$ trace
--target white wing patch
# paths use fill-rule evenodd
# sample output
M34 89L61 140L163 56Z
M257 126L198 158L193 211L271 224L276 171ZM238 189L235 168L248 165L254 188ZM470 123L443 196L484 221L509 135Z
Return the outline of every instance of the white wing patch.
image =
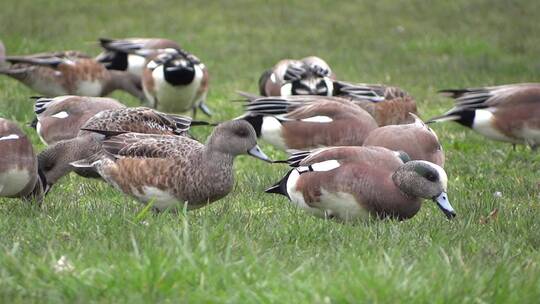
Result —
M307 118L301 120L301 121L306 122L326 123L332 122L333 120L333 119L327 116L315 116Z
M0 137L0 141L11 140L15 140L20 138L19 135L15 134L11 134L6 136Z
M63 111L56 113L53 115L50 116L53 117L61 119L67 118L69 115L66 111Z
M285 85L281 86L280 91L281 96L291 96L292 94L292 84L290 83L286 83Z

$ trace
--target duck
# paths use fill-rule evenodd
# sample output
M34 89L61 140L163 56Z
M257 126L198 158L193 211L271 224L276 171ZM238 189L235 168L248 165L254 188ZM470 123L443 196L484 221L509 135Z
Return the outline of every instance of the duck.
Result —
M187 116L168 114L160 112L150 108L142 107L129 108L125 107L113 108L115 109L104 110L96 114L84 123L75 137L68 139L59 141L54 144L49 146L44 150L38 154L39 166L47 181L48 190L61 178L73 171L81 176L91 178L99 178L100 176L92 170L86 170L82 168L73 168L70 163L90 156L101 150L101 141L105 137L96 131L105 130L118 133L131 132L180 136L188 136L187 132L193 121Z
M246 103L246 114L238 118L249 122L254 128L258 137L278 148L285 151L292 150L303 150L329 146L349 146L362 145L369 133L378 127L374 119L365 111L347 100L333 97L305 95L303 96L277 97L268 97L256 98Z
M415 98L399 87L376 84L354 83L336 80L333 83L334 90L332 96L335 96L349 99L372 115L380 126L399 124L408 124L414 122L414 118L409 115L409 113L418 114Z
M411 160L406 153L393 151L382 147L364 146L358 147L330 147L291 155L291 170L277 183L265 192L286 196L295 205L313 216L344 222L362 221L371 218L391 218L399 220L409 219L419 212L422 199L434 200L448 219L453 218L456 214L448 199L447 190L447 175L443 168L433 163L422 160Z
M0 143L2 154L0 158L0 196L4 197L19 198L31 201L41 202L46 185L46 181L42 172L38 170L38 164L31 141L15 122L0 117Z
M145 57L133 53L134 50L149 50L170 49L181 50L181 46L176 42L172 40L160 38L128 38L122 39L100 38L99 42L104 51L97 56L95 60L105 65L106 69L113 70L125 71L141 78L146 61Z
M259 79L259 91L262 96L280 96L303 95L314 95L331 96L333 91L333 82L335 75L328 64L321 58L314 56L311 56L300 59L285 59L281 60L273 67L263 72Z
M5 60L12 64L0 67L0 73L16 80L29 87L41 95L51 97L67 95L92 96L101 97L109 94L116 90L122 90L142 100L144 96L140 86L140 79L130 74L120 71L108 70L100 63L85 54L75 51L65 51L61 52L44 53L22 56L6 56Z
M66 96L60 96L52 98L42 97L37 98L35 102L34 109L36 116L31 125L35 128L40 139L46 145L51 145L62 140L70 139L76 137L81 127L92 117L96 114L104 110L123 108L126 107L116 99L101 97L93 97L68 95Z
M441 90L441 94L455 99L455 106L444 114L430 119L426 123L432 123L448 121L453 121L473 130L492 140L530 146L534 151L540 144L540 83L519 83L496 86L475 88Z
M368 146L379 146L387 148L391 150L406 152L412 160L425 160L444 168L445 158L444 151L436 133L417 116L411 113L410 114L414 120L413 124L389 125L377 128L370 132L364 141L363 145Z
M153 203L152 208L157 211L178 211L185 207L188 210L200 208L224 197L232 190L234 184L233 161L237 155L247 154L265 161L271 161L260 149L257 144L255 130L246 121L229 121L220 124L215 128L205 144L186 137L177 136L130 133L109 136L108 132L100 132L107 136L102 145L102 152L71 164L76 167L92 168L98 172L104 180L122 192L135 198L144 204Z

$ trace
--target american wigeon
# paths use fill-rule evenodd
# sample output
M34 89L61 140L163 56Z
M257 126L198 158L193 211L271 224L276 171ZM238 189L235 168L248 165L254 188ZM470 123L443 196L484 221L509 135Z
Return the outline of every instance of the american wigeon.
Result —
M334 81L333 85L334 89L333 96L337 96L349 99L372 115L380 126L386 126L386 125L411 123L415 121L408 113L417 114L417 110L416 103L413 97L403 90L397 87L389 86L378 84L369 84L351 83L343 81Z
M427 123L447 121L454 121L464 126L472 129L490 139L515 144L525 144L534 149L540 145L540 84L536 83L515 84L478 88L443 90L439 92L455 99L455 106L443 115L430 119Z
M202 207L225 196L232 190L234 182L233 169L233 161L236 156L243 154L249 154L257 158L270 161L257 146L255 130L245 121L230 121L218 125L208 139L205 145L186 137L175 136L128 133L110 137L103 141L103 153L99 153L87 159L75 162L73 166L94 168L108 183L123 192L136 198L143 203L153 202L153 208L158 210L187 208L194 209Z
M88 97L68 95L69 96L60 96L53 98L40 98L36 100L34 108L36 117L32 123L43 143L50 145L62 140L69 139L77 136L82 125L89 119L96 114L104 110L126 107L116 100L111 98L93 97Z
M287 197L297 206L316 216L324 218L332 218L342 221L351 221L369 217L407 219L412 217L419 211L422 198L434 200L449 219L456 215L447 197L447 175L442 167L426 161L409 161L406 153L400 153L381 147L331 147L304 154L305 159L296 160L293 164L298 166L288 172L282 180L265 192L281 194Z
M258 137L283 150L295 149L300 150L310 149L327 146L344 145L361 145L369 133L377 127L375 120L365 111L347 100L331 97L305 95L307 96L273 97L257 98L246 104L246 114L238 118L248 121L255 129Z
M315 56L311 56L299 60L291 59L285 59L280 61L272 68L264 72L259 79L259 90L261 95L266 96L280 96L303 95L316 95L331 96L333 91L333 84L332 80L336 78L329 65L321 58Z
M96 57L96 61L103 63L107 69L123 71L126 71L137 76L142 76L143 69L146 63L146 58L136 54L132 51L145 49L149 50L164 49L169 48L179 50L181 49L180 45L174 41L168 39L156 38L130 38L120 39L100 38L99 41L105 51L100 54Z
M0 144L2 156L0 158L0 196L7 197L19 197L25 199L32 199L41 200L45 185L44 176L38 172L38 165L31 142L15 123L6 119L0 118Z
M38 155L39 165L47 180L48 185L51 186L74 169L69 163L88 157L92 155L101 149L101 141L105 136L87 130L108 130L110 133L114 131L119 133L128 132L136 132L140 133L185 136L191 124L191 118L179 115L174 115L162 113L150 108L139 107L137 108L119 108L101 111L88 120L82 127L76 137L58 142L48 147ZM86 177L100 177L94 172L82 169L78 169L74 172Z
M195 117L197 108L201 110L210 117L211 113L205 102L209 86L209 75L206 66L195 56L187 52L170 49L167 49L150 58L143 70L142 83L143 89L150 106L159 110L174 113L181 113L192 110Z
M370 132L364 142L364 146L381 146L396 151L403 151L407 153L412 160L425 160L436 164L444 168L445 156L441 145L435 132L425 124L415 115L410 113L415 120L412 124L391 125L380 127Z
M7 56L6 61L12 64L0 68L0 74L6 75L19 81L44 96L78 95L83 96L104 96L116 90L123 90L140 99L144 99L144 95L140 87L140 79L132 74L120 71L108 70L99 62L81 53L73 51L65 51L67 52L46 53L23 56Z

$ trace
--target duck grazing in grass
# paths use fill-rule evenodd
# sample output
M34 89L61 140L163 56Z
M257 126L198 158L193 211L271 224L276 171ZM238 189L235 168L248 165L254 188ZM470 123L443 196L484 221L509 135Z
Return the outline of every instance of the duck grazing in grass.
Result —
M101 132L109 137L103 141L103 152L72 164L77 167L94 168L109 184L144 203L153 202L153 208L159 211L170 209L176 210L185 206L190 210L202 207L225 196L232 190L234 182L233 171L233 160L237 155L248 154L269 162L268 157L257 147L255 130L246 121L229 121L217 126L204 145L187 137L130 133L110 136L108 132Z
M273 97L255 98L246 105L247 113L239 118L247 121L255 128L258 137L270 143L279 149L286 150L292 149L299 150L311 149L320 147L341 145L346 146L362 145L365 139L371 131L377 128L375 120L365 111L347 100L331 97L307 96Z
M46 53L24 56L7 56L6 61L12 64L0 67L0 73L17 80L44 96L78 95L83 96L105 96L116 90L123 90L140 99L144 98L139 79L131 74L119 71L108 70L99 62L81 53L73 51L65 51L67 52Z
M264 72L259 79L259 90L261 95L266 96L280 96L303 95L316 95L331 96L333 91L333 80L335 77L329 65L321 58L314 56L310 56L300 60L288 59L281 60L272 68Z
M352 221L372 216L380 218L388 217L403 220L413 217L420 209L422 199L433 199L448 218L455 217L455 212L449 202L447 194L447 175L442 167L426 161L410 161L406 153L392 151L382 147L330 147L311 152L300 153L292 156L290 160L293 167L280 182L265 191L269 193L275 193L285 195L296 205L309 213L322 218L331 218L341 221Z
M56 183L60 178L75 170L76 173L82 176L98 178L98 174L91 170L86 170L83 168L73 168L70 163L90 156L101 150L101 142L105 136L98 133L87 130L105 130L118 133L131 132L180 136L186 136L189 128L192 122L189 117L162 113L150 108L139 107L137 108L118 108L102 111L90 118L81 128L76 137L58 142L48 147L38 155L39 165L42 171L47 180L49 187Z
M68 95L69 96L60 96L53 98L38 98L35 102L34 111L36 116L31 126L35 128L40 138L45 145L50 145L62 140L70 139L76 137L81 127L92 117L96 114L105 110L121 108L126 107L116 100L111 98L93 97L88 97Z
M31 142L15 123L0 117L0 150L2 154L0 158L0 196L7 197L19 197L25 199L35 199L40 201L46 184L44 177L38 170L38 164Z
M168 49L166 48L181 50L180 45L176 42L168 39L156 38L131 38L121 39L99 38L100 45L104 48L104 51L96 57L96 61L103 63L107 69L113 70L126 71L134 75L141 77L144 68L146 64L146 57L135 54L134 51Z
M479 88L441 90L440 92L455 99L455 106L443 115L430 119L428 123L448 121L454 121L479 133L490 139L515 144L523 144L535 149L540 145L540 83L523 83Z
M351 83L343 81L334 81L333 85L334 89L333 96L336 96L349 99L372 115L380 126L399 124L407 124L415 121L408 113L417 114L417 110L416 103L413 97L403 90L397 87L389 86L378 84L369 84Z
M396 151L403 151L408 154L412 160L425 160L440 166L444 167L445 156L441 145L435 132L425 124L415 114L409 114L414 118L414 122L409 124L391 125L380 127L370 132L364 142L364 146L381 146Z

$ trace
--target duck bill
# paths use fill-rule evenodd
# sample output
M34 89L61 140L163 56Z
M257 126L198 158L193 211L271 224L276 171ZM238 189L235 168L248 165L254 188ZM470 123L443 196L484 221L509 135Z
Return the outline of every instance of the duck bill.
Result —
M252 156L256 158L260 159L267 162L272 162L272 160L262 151L258 145L255 145L254 147L249 150L248 151L247 153Z
M446 192L442 192L441 194L433 198L433 202L434 200L445 215L446 215L448 219L451 219L456 216L456 214L448 199L448 196Z

